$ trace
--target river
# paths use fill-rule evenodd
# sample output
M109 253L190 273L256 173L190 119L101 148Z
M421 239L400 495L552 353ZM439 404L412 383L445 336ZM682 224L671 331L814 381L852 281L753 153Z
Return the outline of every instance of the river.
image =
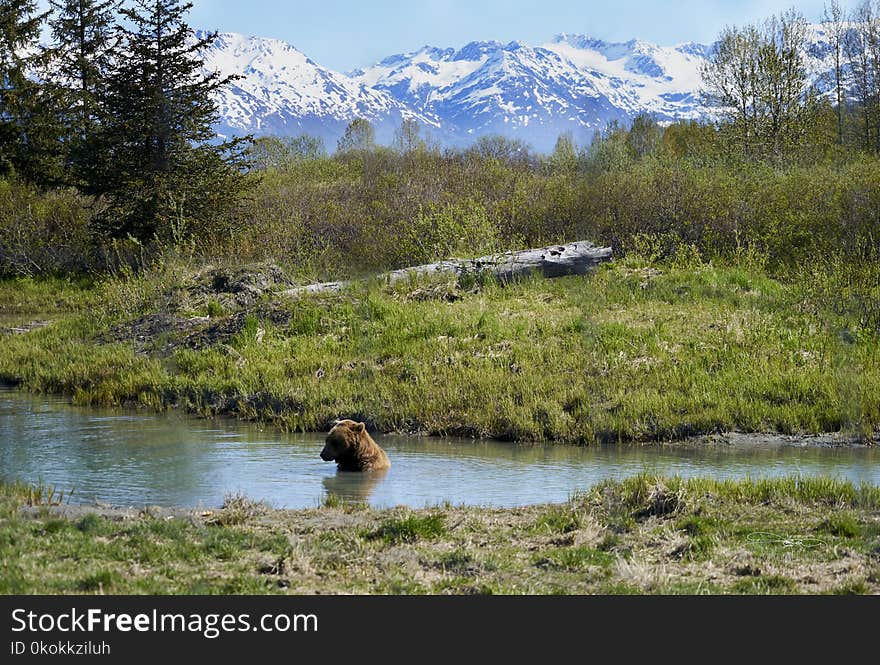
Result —
M59 398L29 395L13 390L0 390L0 480L44 483L68 494L73 504L107 503L116 506L219 506L229 493L242 493L280 508L305 508L319 506L329 494L383 508L402 504L414 507L436 504L510 506L561 501L608 478L619 479L645 471L686 477L745 478L825 475L853 481L880 484L880 449L876 447L805 446L793 439L782 445L739 436L738 443L599 446L524 445L482 440L376 435L376 439L392 460L392 469L383 475L336 472L335 466L319 459L323 434L287 434L270 427L224 419L206 420L186 416L78 408Z

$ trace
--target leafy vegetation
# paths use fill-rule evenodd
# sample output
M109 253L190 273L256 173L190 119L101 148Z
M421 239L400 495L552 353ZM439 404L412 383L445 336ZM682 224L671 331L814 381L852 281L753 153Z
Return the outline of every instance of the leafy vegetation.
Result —
M581 239L612 245L618 258L648 242L663 257L697 251L705 261L748 255L764 262L774 278L799 279L796 268L823 260L848 262L857 271L876 262L880 177L877 155L877 54L878 16L869 1L848 17L832 2L826 24L837 55L834 84L838 99L854 100L835 106L819 98L808 84L802 51L806 30L803 17L791 10L760 25L728 29L721 36L703 71L707 105L720 114L716 123L681 122L662 127L645 115L626 126L611 125L582 147L568 134L560 136L552 155L535 155L522 140L482 136L468 149L440 149L410 119L400 126L391 149L377 145L372 125L360 117L351 123L331 157L315 137L261 138L242 156L243 142L216 143L210 128L217 114L209 95L227 81L199 74L198 52L212 42L211 34L189 46L188 4L172 0L132 0L119 6L106 0L71 3L55 0L49 13L36 14L34 2L9 3L0 34L14 55L30 44L39 56L34 62L13 56L3 63L4 178L0 183L0 273L15 275L89 273L103 275L123 267L138 271L165 260L169 252L207 260L275 261L305 280L368 273L461 254L479 254ZM64 72L37 85L21 73L37 66ZM53 27L53 48L39 50L34 43L45 20ZM44 122L33 106L55 110L53 125L31 130L25 125ZM57 146L22 145L20 141L53 137ZM124 43L115 47L107 34L118 27ZM133 55L119 58L119 47ZM155 66L161 50L164 67Z
M14 187L13 198L27 198L35 193L72 203L76 212L44 223L45 214L32 215L29 207L14 210L0 225L9 237L0 241L13 257L0 259L0 272L56 272L81 270L108 263L102 254L122 241L129 251L148 246L177 245L199 234L225 232L229 209L249 184L241 172L241 149L248 139L216 140L217 106L211 95L230 80L203 73L198 54L214 41L216 33L198 37L184 21L193 4L174 0L52 0L49 10L39 14L33 0L16 0L0 6L0 175ZM38 247L62 238L61 256L41 257ZM52 44L39 44L43 27L51 28ZM16 262L16 249L29 251ZM70 254L81 257L79 264L69 262ZM65 191L65 187L76 188L77 197ZM88 234L80 233L85 220Z
M267 420L289 429L316 430L343 415L356 415L382 430L583 443L662 440L715 431L841 432L871 442L880 428L880 111L877 13L868 1L849 18L832 2L827 31L836 55L834 105L809 90L800 55L804 21L791 12L766 25L727 29L703 74L720 121L662 126L646 115L599 132L587 146L561 135L551 155L537 155L523 141L483 136L467 149L440 149L411 120L401 124L391 148L377 145L369 121L355 119L330 156L319 139L262 137L250 145L214 142L212 91L227 82L199 75L198 51L213 40L207 35L191 50L186 3L169 0L51 2L52 11L39 15L32 0L16 0L0 5L0 368L0 381L35 391L63 393L79 403L135 406ZM70 493L43 486L0 486L0 593L698 593L878 593L879 489L819 478L725 482L644 476L587 489L564 505L502 510L455 508L373 511L328 495L321 509L286 513L235 495L210 514L102 511L68 506ZM616 261L588 277L525 280L505 287L449 277L386 285L370 274L452 256L475 256L582 239L612 246ZM367 278L336 294L292 297L282 292L297 283L350 277ZM123 59L108 38L122 15ZM34 45L47 20L55 42L48 50ZM731 78L744 71L749 78L731 95ZM162 72L156 65L159 51L169 58Z
M627 259L603 266L594 276L529 280L509 286L461 284L453 278L398 283L391 287L364 282L337 294L291 298L271 289L247 306L236 303L235 295L206 287L222 281L216 268L197 271L174 263L150 275L123 277L80 289L67 283L14 281L0 286L0 302L14 299L12 292L52 293L59 286L57 301L90 303L87 314L55 312L56 323L21 335L7 335L0 350L0 379L30 390L68 394L79 403L169 408L271 421L291 430L319 430L343 415L356 414L381 430L567 442L670 439L718 431L838 432L871 440L880 424L880 348L873 325L844 309L834 314L814 295L822 289L828 302L839 302L830 285L816 277L809 288L771 278L751 264L717 265L694 256L652 262L631 253Z
M880 588L877 548L880 536L875 516L880 503L880 488L801 478L755 481L685 480L644 475L587 489L563 505L504 509L436 507L421 509L372 510L358 505L328 505L313 510L281 511L262 507L257 518L224 522L212 511L108 510L70 506L24 506L23 497L34 494L19 487L0 486L0 557L10 564L0 569L0 590L4 593L397 593L508 594L569 593L718 593L722 594L877 593ZM657 496L673 493L681 499L674 511L648 511ZM236 503L254 506L254 502L237 496Z

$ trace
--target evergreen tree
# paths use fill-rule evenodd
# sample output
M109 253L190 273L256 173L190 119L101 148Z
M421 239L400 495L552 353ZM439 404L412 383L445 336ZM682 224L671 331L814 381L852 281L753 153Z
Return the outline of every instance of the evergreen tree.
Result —
M243 150L246 138L218 143L212 127L218 119L217 107L210 95L233 78L204 73L197 54L215 41L216 33L195 35L185 22L185 15L193 5L175 0L134 0L132 6L120 10L127 24L120 28L124 58L118 58L103 100L108 119L101 136L108 158L94 183L95 192L107 194L111 205L100 219L100 231L112 237L133 237L139 240L178 241L196 234L219 231L218 224L245 187Z
M66 164L71 182L85 189L94 177L93 172L99 160L99 130L103 115L99 101L105 94L108 73L114 60L116 40L115 14L119 6L119 0L50 0L55 12L50 20L54 42L52 52L54 78L62 91L63 107L66 114Z
M38 47L40 29L48 13L37 14L35 0L3 0L0 4L0 174L16 173L26 180L42 185L54 183L60 175L60 127L55 112L58 106L52 86L40 82L40 75L46 62L45 55Z

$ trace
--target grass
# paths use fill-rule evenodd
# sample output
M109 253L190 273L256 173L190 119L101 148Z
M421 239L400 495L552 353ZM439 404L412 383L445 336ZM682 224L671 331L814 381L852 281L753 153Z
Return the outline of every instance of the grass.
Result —
M208 524L226 526L245 524L266 514L269 508L265 503L254 501L239 493L226 495L222 509L208 520Z
M179 267L156 274L83 286L69 301L90 304L87 312L65 314L53 325L22 335L7 335L0 346L0 380L32 391L62 393L83 404L130 405L270 421L290 430L321 430L334 419L353 415L380 430L578 443L665 440L729 430L799 433L839 432L872 438L880 423L880 349L875 335L838 316L832 320L804 304L804 290L748 267L702 263L655 265L632 258L601 268L594 276L530 280L504 288L492 285L465 288L453 281L360 285L339 294L299 298L267 297L243 309L185 298L194 274ZM126 327L161 311L184 320L207 313L212 316L179 332L173 329L138 340ZM26 287L35 310L62 286L52 281ZM24 281L0 283L0 303L7 302ZM229 326L227 332L195 342L196 334Z
M0 568L0 593L76 594L80 593L265 594L290 593L523 594L568 593L715 594L875 594L880 592L879 488L836 481L774 480L722 482L646 475L587 488L565 504L496 509L437 506L416 510L401 508L382 510L331 505L296 512L263 507L248 519L217 520L217 514L178 510L118 511L71 506L27 506L21 486L0 485L0 559L9 564ZM675 511L643 512L651 504L651 487L685 497ZM245 497L233 497L219 513L255 505Z
M427 515L409 515L403 518L393 518L384 522L374 531L367 534L367 539L378 539L390 544L415 542L421 539L430 540L438 537L444 534L446 530L444 516L439 514L431 514Z
M50 314L63 314L75 312L93 303L94 282L87 278L53 278L47 277L38 279L22 278L14 278L3 280L3 287L0 291L0 311L5 315L26 315L36 312Z
M64 491L41 481L35 484L19 483L8 483L3 488L3 493L15 498L27 506L57 506L70 503L74 493L73 490Z

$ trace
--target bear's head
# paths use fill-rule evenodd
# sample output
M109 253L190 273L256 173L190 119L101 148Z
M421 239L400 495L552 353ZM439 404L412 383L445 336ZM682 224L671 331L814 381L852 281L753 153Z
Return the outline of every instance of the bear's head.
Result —
M338 420L325 439L325 445L320 454L321 459L325 461L342 461L352 456L356 451L362 438L365 434L366 428L364 423L347 420Z

